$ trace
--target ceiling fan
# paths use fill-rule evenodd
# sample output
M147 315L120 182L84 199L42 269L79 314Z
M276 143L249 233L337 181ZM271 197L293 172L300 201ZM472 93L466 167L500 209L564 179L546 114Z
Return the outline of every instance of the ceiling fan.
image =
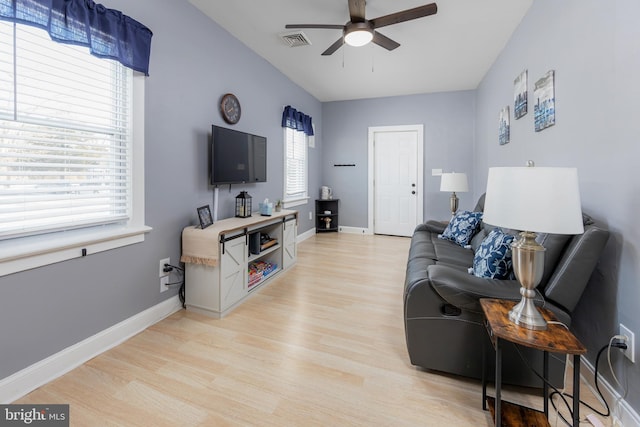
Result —
M379 28L435 14L437 13L437 4L433 3L394 13L369 20L365 19L365 0L348 0L350 19L345 25L303 24L289 24L284 27L288 29L339 29L343 31L343 35L326 50L321 54L325 56L333 54L336 51L345 43L354 46L362 46L372 41L374 43L390 51L400 46L400 44L375 30Z

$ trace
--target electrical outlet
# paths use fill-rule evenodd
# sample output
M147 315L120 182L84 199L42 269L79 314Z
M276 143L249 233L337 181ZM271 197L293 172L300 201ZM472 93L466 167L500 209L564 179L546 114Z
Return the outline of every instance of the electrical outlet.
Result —
M169 290L169 285L168 287L169 281L169 275L160 278L160 291L161 293L166 291Z
M168 290L169 288L170 287L166 285L169 283L169 278L170 272L165 272L164 269L165 264L170 264L170 258L164 258L166 259L161 259L159 262L159 266L160 288L160 292L164 292Z
M310 212L309 210L309 220L312 220L313 219L312 214L311 210Z
M159 277L161 278L169 275L169 272L164 272L164 265L166 264L170 264L170 258L164 258L166 259L161 259L159 262Z
M634 333L622 324L619 324L619 334L627 337L626 343L627 345L627 349L623 351L624 355L633 363L635 363L635 338Z

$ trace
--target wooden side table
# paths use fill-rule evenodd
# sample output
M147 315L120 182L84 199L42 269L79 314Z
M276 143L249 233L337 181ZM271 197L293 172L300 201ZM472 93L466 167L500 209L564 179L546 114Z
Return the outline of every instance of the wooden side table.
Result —
M482 382L483 388L483 409L487 410L487 403L497 426L508 425L525 425L548 426L548 410L549 388L547 383L543 381L544 412L501 401L501 380L502 358L501 339L520 345L544 351L543 366L543 377L548 379L548 364L549 352L570 354L574 356L573 381L573 426L579 426L579 415L580 355L586 353L586 349L569 330L557 323L549 323L547 329L543 331L526 329L515 324L509 320L508 313L517 302L493 299L481 299L480 302L486 318L485 325L495 351L496 368L495 373L495 399L488 398L486 391L487 379L483 368ZM556 321L555 316L549 310L539 309L547 322Z

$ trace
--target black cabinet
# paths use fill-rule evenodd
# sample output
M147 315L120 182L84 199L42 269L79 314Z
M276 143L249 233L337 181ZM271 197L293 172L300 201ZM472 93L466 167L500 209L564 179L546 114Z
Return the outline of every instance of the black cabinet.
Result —
M316 232L331 232L329 231L337 232L339 227L338 213L339 199L318 200L316 202Z

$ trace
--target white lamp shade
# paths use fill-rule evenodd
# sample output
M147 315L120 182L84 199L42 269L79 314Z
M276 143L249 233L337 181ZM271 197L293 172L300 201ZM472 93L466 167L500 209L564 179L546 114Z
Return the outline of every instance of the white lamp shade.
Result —
M538 167L498 167L489 169L483 219L487 224L523 231L563 234L580 234L584 232L577 169L573 168Z
M441 180L440 191L453 192L469 192L467 177L465 173L443 173L441 176Z

